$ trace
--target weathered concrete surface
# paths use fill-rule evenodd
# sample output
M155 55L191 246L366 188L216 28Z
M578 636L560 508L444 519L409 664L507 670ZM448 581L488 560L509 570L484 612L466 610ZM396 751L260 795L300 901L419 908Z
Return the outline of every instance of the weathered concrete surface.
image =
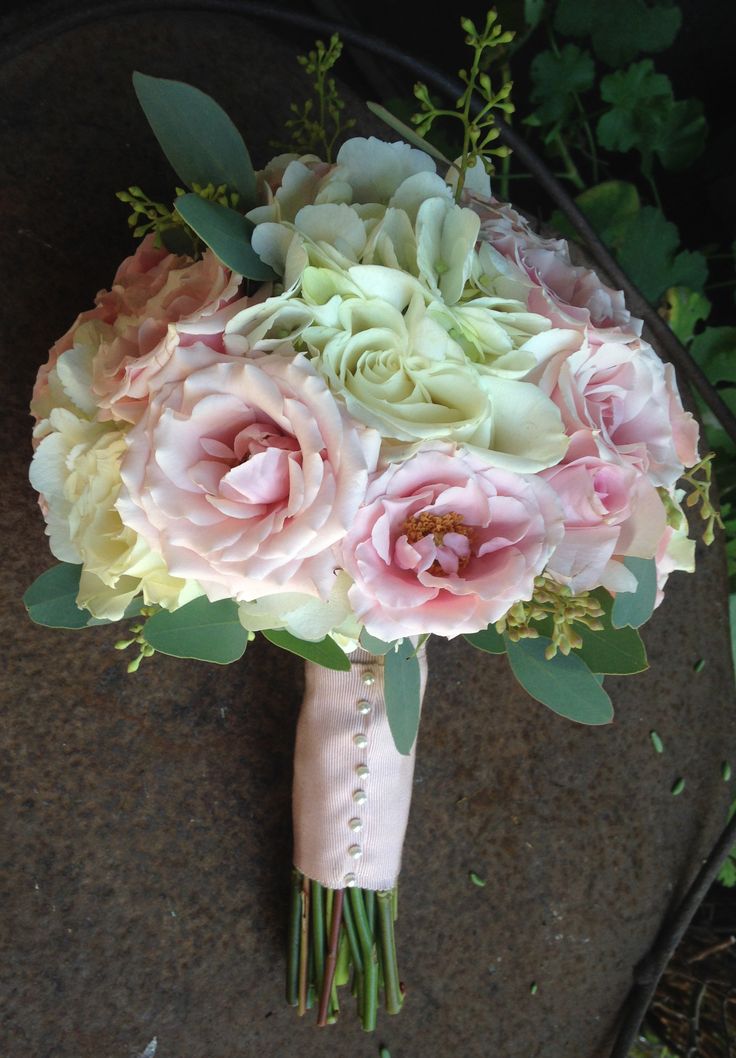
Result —
M123 211L111 192L134 182L165 196L170 181L128 86L132 68L191 80L216 96L241 123L260 162L292 95L293 52L236 17L144 15L81 28L26 52L0 69L0 141L3 418L4 658L2 909L0 1052L5 1058L137 1058L155 1036L157 1058L375 1056L382 1041L396 1058L601 1058L634 965L649 946L665 909L683 890L722 825L730 792L720 778L720 760L736 756L732 681L727 644L724 556L720 546L701 556L696 577L674 576L667 600L645 632L653 669L639 678L609 681L618 716L611 727L591 731L565 722L521 694L502 660L481 655L464 643L434 645L402 884L399 936L408 1000L400 1018L381 1017L377 1037L364 1036L350 1017L327 1031L299 1021L282 1000L282 962L290 850L289 798L291 752L302 679L298 662L259 642L239 665L223 669L159 658L130 678L113 647L115 628L58 634L29 625L19 600L24 589L51 562L33 495L26 481L30 426L26 410L33 378L47 348L109 278L128 247ZM647 733L656 727L667 751L654 755ZM668 792L678 775L688 780L681 797ZM468 881L471 868L489 880L482 890Z

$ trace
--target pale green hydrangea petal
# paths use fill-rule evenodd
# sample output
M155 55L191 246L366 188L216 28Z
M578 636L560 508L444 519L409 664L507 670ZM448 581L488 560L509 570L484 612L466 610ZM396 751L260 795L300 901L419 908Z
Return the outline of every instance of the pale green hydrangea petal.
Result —
M345 178L353 189L354 200L360 202L380 202L386 204L406 178L418 172L435 172L435 163L427 154L402 142L387 143L376 138L352 138L343 144L337 156L337 164L343 168Z

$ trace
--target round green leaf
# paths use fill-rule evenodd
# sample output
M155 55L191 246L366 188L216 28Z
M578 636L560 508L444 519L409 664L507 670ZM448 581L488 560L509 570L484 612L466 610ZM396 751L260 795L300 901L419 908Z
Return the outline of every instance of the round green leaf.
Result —
M531 696L557 713L579 723L590 725L600 725L610 723L613 717L613 708L609 697L585 663L573 654L566 656L559 653L549 661L545 657L545 651L551 642L548 638L522 639L515 643L506 636L506 644L512 671L519 682Z
M32 621L40 625L58 628L81 628L87 626L91 616L87 610L79 608L76 603L79 587L82 566L66 563L61 563L42 573L26 591L22 599Z
M332 638L328 636L317 642L313 642L302 640L283 629L279 630L263 630L262 635L275 645L323 667L338 671L350 671L350 660L344 652Z
M229 599L211 603L206 597L201 597L172 612L162 611L149 618L143 629L143 637L155 650L172 656L206 661L218 664L227 664L238 660L244 654L248 640L248 634L239 621L237 604Z
M188 194L177 198L175 208L186 222L227 267L249 279L264 281L276 278L273 270L261 260L252 248L250 240L252 225L246 218L234 210L194 194Z
M219 186L225 184L230 191L237 191L241 197L243 209L247 209L256 204L256 180L250 157L241 135L224 110L201 90L182 82L153 77L135 71L133 75L133 85L142 108L161 147L177 175L190 188L195 183L203 187L210 183Z

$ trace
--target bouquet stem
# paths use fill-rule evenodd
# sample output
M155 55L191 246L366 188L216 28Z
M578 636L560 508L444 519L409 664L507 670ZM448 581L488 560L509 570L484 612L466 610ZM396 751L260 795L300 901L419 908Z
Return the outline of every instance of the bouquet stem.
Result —
M399 1013L403 1002L403 992L399 977L394 929L394 910L397 890L374 891L357 888L330 890L293 869L292 875L287 970L287 1000L302 1016L311 1005L308 997L315 996L318 1003L317 1025L321 1027L336 1021L339 1010L338 988L351 984L357 999L359 1017L365 1031L375 1031L381 992L387 1014Z

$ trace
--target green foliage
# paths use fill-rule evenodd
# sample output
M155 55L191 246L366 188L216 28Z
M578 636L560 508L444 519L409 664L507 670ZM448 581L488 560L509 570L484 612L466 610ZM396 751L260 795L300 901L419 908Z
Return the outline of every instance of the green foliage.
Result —
M448 166L452 164L449 158L433 144L420 135L388 109L369 100L366 104L367 108L401 136L405 141L424 151L437 160Z
M699 323L707 319L712 307L709 299L702 294L683 287L673 287L666 291L663 314L672 330L683 344L688 345L693 338Z
M736 326L723 326L719 327L708 327L692 342L691 353L713 384L726 383L736 384Z
M140 238L151 232L155 235L154 245L160 249L162 245L170 252L195 258L200 256L205 244L191 226L186 223L176 204L170 207L150 199L140 187L132 186L125 191L117 192L116 197L131 207L131 213L128 218L128 225L133 229L133 237ZM203 187L195 183L193 187L195 196L232 209L238 204L239 196L237 192L228 193L225 185L215 186L211 183ZM187 196L185 189L176 187L177 199Z
M211 183L217 187L223 185L238 194L245 210L256 204L256 184L254 170L242 136L224 110L208 96L197 88L181 82L148 76L137 72L133 76L133 83L140 104L163 151L176 173L186 186L193 188L195 184L204 187Z
M478 160L482 161L488 172L493 172L492 157L508 157L509 149L504 146L496 147L490 146L498 139L499 131L495 123L495 110L509 116L515 109L509 98L513 82L507 80L494 92L489 74L483 69L489 65L493 51L513 41L514 33L502 31L495 11L488 11L483 30L478 30L470 18L461 18L461 25L466 34L465 41L472 50L473 60L470 70L459 70L459 76L466 87L453 110L439 108L432 102L426 85L420 82L415 85L414 94L420 104L420 112L412 116L412 120L421 136L426 136L437 119L446 118L458 120L463 127L463 145L459 163L456 190L456 201L460 200L467 172ZM479 111L473 116L471 111L475 94L483 101Z
M359 636L360 645L367 651L379 656L386 654L395 647L395 643L387 643L371 635L363 628Z
M588 725L600 725L609 723L613 717L613 710L610 699L586 664L573 652L566 656L559 652L549 660L546 655L552 641L545 637L520 639L517 643L505 636L508 655L512 670L518 681L531 696L558 714L580 723Z
M384 690L388 722L398 752L403 755L409 754L415 741L419 723L421 703L420 669L415 649L409 639L404 639L384 656Z
M244 654L248 640L248 634L239 621L237 604L229 599L211 603L206 597L200 597L173 611L161 610L147 620L143 628L143 639L154 650L172 656L206 661L218 664L227 664L238 660Z
M575 198L575 202L605 243L611 247L622 243L628 223L635 218L641 209L641 201L635 185L629 182L617 180L611 180L596 185L585 190ZM556 210L552 215L551 223L555 229L565 236L572 239L576 237L576 233L562 213Z
M695 99L675 102L671 83L668 77L655 71L652 61L647 59L604 77L601 83L601 98L612 106L599 119L596 131L599 144L609 151L626 152L634 148L640 153L645 174L651 172L653 154L668 169L680 169L688 165L702 153L707 132L707 126L700 104Z
M611 613L611 622L614 628L621 629L628 627L634 629L641 627L651 616L656 599L657 584L656 565L653 559L627 557L623 560L625 566L636 577L637 585L634 591L619 591L616 596Z
M82 566L65 563L61 563L42 573L27 590L22 598L30 617L35 623L49 627L70 629L88 627L92 615L87 610L79 608L76 603Z
M486 630L479 632L465 635L464 638L472 645L479 649L492 654L502 654L506 652L506 644L503 637L492 624Z
M320 641L314 642L299 639L283 629L263 631L264 637L275 645L309 661L336 671L350 671L350 660L344 652L332 638L328 636Z
M261 260L252 248L250 241L252 226L248 220L235 210L215 201L209 201L192 192L177 198L175 205L177 211L186 223L226 266L247 278L262 281L275 278L272 269Z
M590 38L596 55L609 66L616 67L628 62L641 53L652 53L664 50L672 43L680 27L682 15L679 9L666 3L649 4L642 0L617 0L616 4L608 0L560 0L555 13L554 24L556 30L566 36Z
M574 109L576 93L584 92L593 86L595 74L595 66L589 52L582 50L574 44L567 44L556 52L551 50L539 53L532 61L530 70L532 81L531 100L540 104L533 114L541 125L554 124L565 120Z
M302 153L315 153L328 162L333 162L334 148L339 138L356 124L354 119L343 120L344 102L340 96L334 78L328 75L340 57L343 47L338 35L333 34L327 47L322 40L316 41L315 48L306 55L300 55L297 60L308 75L314 77L312 84L314 98L305 100L301 106L293 102L290 109L294 116L285 123L289 131L292 148Z
M704 256L696 251L678 251L680 236L675 224L666 219L660 209L652 206L644 206L626 225L618 242L613 244L618 261L647 299L655 304L668 288L675 286L684 286L701 293L707 279L707 264Z
M600 603L604 613L601 621L603 628L595 632L580 624L578 629L582 642L581 646L573 651L588 667L593 673L617 675L633 674L646 670L648 663L645 647L637 630L628 626L620 628L615 627L612 622L612 613L615 599L604 589L598 589L593 594Z
M730 888L736 886L736 846L730 852L727 857L717 876L717 881L722 885ZM728 815L728 820L730 820L736 812L736 800L734 800L730 807Z

